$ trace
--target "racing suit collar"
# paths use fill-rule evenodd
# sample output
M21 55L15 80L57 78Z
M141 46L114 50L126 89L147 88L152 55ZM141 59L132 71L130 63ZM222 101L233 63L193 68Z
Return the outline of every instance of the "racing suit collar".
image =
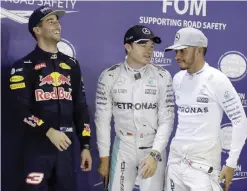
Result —
M203 67L198 71L194 73L189 73L187 70L187 74L192 76L197 75L203 72L205 69L206 68L208 67L208 63L206 62L205 62Z
M47 52L43 50L37 45L36 46L34 51L36 52L37 56L42 58L49 59L57 59L58 55L59 57L60 52L58 51L57 53L53 53Z
M141 79L145 72L147 67L147 65L139 69L134 69L130 67L126 61L124 63L124 67L127 74L129 76L136 80Z
M127 62L126 60L124 63L124 65L126 70L134 73L139 73L137 72L142 73L146 70L147 66L146 64L144 67L143 67L139 69L135 69L131 68Z

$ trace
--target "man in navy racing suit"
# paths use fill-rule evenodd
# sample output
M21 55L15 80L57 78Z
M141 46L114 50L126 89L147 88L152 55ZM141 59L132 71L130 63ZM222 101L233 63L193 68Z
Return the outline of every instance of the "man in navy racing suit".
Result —
M43 6L34 11L29 20L29 31L37 41L37 45L33 51L21 59L14 63L11 73L10 82L9 86L12 94L13 101L13 105L18 114L15 119L17 120L25 133L24 162L24 173L21 190L30 191L45 191L49 188L53 190L66 191L75 191L76 189L73 145L74 139L73 133L77 134L79 139L81 152L81 167L83 171L87 171L91 170L92 159L90 153L90 133L88 109L79 64L77 60L62 53L57 48L57 44L61 39L61 26L58 19L65 14L65 11L52 11L51 8Z

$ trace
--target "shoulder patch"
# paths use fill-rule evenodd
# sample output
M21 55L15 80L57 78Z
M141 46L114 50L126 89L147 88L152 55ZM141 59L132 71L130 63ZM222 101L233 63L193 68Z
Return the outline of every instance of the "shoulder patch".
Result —
M120 65L121 64L116 64L112 66L108 69L108 71L112 71L119 67Z
M157 70L161 71L166 72L166 68L165 70L162 66L158 66L154 64L153 65Z
M77 64L77 60L71 57L68 58L71 60L76 64Z
M65 54L61 52L59 52L59 55L61 62L62 60L66 62L64 63L68 62L66 63L70 63L70 59L74 64L78 64L79 63L77 59L68 55Z

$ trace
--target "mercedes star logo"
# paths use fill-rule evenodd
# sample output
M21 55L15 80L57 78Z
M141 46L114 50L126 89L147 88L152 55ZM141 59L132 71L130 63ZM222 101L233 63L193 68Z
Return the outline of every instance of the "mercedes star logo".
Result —
M151 31L147 28L143 28L142 31L144 34L151 34Z
M180 34L178 33L176 33L175 39L176 41L180 39Z

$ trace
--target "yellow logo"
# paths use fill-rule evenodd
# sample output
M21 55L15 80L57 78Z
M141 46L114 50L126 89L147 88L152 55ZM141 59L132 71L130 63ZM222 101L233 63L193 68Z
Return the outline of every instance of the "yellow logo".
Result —
M24 80L24 77L19 75L14 75L16 76L12 76L10 79L10 82L19 82Z
M44 122L41 120L40 119L37 123L38 126L41 126Z
M23 83L11 84L10 87L11 90L20 89L25 88L26 87L24 81Z
M69 70L71 69L71 67L65 63L60 63L59 66L64 69Z
M60 86L62 84L69 84L67 85L71 86L70 81L70 76L67 77L57 72L52 72L52 73L44 77L40 76L40 81L41 81L39 85L39 86L43 86L43 85L47 84L55 86Z
M90 136L91 135L91 131L89 125L85 124L85 127L82 133L82 136Z

